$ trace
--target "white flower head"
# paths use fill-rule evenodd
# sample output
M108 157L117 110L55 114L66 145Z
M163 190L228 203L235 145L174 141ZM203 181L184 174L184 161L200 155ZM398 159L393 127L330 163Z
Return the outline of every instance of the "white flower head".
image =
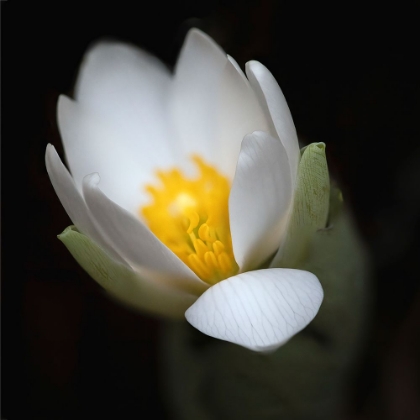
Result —
M308 172L300 153L295 127L285 99L275 79L263 65L254 61L247 63L245 75L235 61L224 53L208 36L193 28L187 35L173 75L158 59L134 47L116 42L98 43L89 50L82 64L75 89L74 100L61 96L58 103L58 123L71 176L50 144L46 149L46 167L56 192L76 228L70 227L59 236L84 269L110 293L127 304L162 315L175 317L183 314L192 325L207 335L235 343L253 350L266 351L277 348L306 326L316 315L323 299L323 290L316 276L306 271L284 267L285 247L294 228L305 219L304 208L297 224L293 222L297 195ZM305 232L325 226L325 215L318 221Z

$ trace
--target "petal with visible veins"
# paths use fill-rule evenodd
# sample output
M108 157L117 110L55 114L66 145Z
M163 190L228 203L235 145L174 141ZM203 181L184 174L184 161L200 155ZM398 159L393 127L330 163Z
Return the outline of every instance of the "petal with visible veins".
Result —
M207 291L187 310L185 315L189 323L203 333L215 338L231 342L256 351L272 351L284 344L297 333L309 324L316 315L323 300L323 289L316 276L307 271L287 269L268 269L243 273L216 284Z

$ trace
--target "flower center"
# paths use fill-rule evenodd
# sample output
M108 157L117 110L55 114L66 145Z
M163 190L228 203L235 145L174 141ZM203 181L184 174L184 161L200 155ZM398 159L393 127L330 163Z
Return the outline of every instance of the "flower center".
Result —
M199 170L198 178L192 179L187 178L176 168L166 171L158 171L157 175L160 181L161 186L147 185L145 190L152 196L152 202L139 210L141 214L147 222L152 232L204 281L213 284L237 273L238 266L234 258L229 223L228 202L230 187L230 182L213 167L207 164L198 155L191 158Z

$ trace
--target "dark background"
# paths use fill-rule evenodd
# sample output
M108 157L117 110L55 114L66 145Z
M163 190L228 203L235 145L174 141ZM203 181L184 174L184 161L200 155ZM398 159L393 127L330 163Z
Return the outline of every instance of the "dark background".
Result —
M300 137L308 142L325 141L331 172L340 183L347 203L370 250L374 269L373 287L375 300L369 339L344 419L420 419L419 268L420 249L419 228L420 216L419 73L414 64L419 49L414 11L400 2L388 10L384 4L344 2L332 4L273 1L193 1L112 3L19 1L1 2L2 22L2 413L2 419L64 419L85 418L94 413L94 418L166 418L167 413L159 395L159 366L156 356L159 322L152 318L130 312L104 297L99 287L79 267L56 237L70 222L51 186L44 165L44 149L49 141L61 151L55 118L55 106L59 93L70 93L82 55L90 42L105 35L136 43L173 66L186 31L193 25L205 30L242 66L250 59L260 60L273 72L287 98Z

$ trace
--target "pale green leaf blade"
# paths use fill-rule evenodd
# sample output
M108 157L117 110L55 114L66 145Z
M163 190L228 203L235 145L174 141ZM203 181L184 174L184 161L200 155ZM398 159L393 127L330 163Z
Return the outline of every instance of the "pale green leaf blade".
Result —
M325 228L327 221L329 209L329 205L330 183L324 143L313 143L302 149L302 155L298 170L297 184L295 193L293 209L285 241L282 245L271 263L271 267L283 267L292 268L297 267L306 255L315 232L319 229Z
M69 226L58 237L64 244L76 260L88 274L102 286L108 293L121 302L135 309L152 313L157 315L174 318L183 318L186 309L193 304L197 297L182 291L170 288L162 282L158 274L144 271L131 270L112 259L98 246L90 239L81 233L73 226Z

